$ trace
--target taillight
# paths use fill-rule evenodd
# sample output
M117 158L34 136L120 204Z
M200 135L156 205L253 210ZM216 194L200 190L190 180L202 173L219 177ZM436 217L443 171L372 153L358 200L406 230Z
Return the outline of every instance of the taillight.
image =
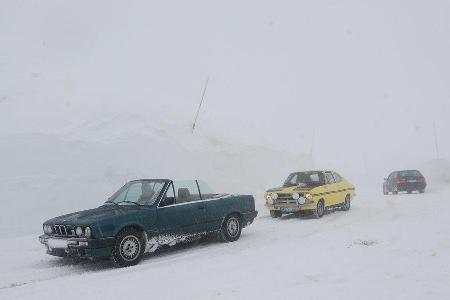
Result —
M422 177L417 180L421 183L425 183L426 181L424 177Z
M400 184L402 181L398 179L394 182L397 184Z

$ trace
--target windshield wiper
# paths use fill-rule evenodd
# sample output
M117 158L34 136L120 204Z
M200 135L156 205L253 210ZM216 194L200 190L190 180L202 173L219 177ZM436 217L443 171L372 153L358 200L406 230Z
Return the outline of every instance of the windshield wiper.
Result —
M120 205L118 204L123 203L130 203L134 204L138 206L140 206L142 205L136 202L125 200L123 201L121 201L114 204Z

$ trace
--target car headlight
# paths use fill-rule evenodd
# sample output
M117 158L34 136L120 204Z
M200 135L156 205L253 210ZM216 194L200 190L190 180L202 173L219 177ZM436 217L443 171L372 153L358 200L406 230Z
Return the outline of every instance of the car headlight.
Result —
M298 193L294 193L291 195L292 199L297 200L301 197L300 196Z
M310 200L312 200L313 199L313 195L309 193L306 193L305 195L305 199Z
M278 198L278 194L277 193L273 193L271 196L272 199L275 200Z
M85 237L89 238L89 236L90 238L92 233L90 227L86 227L84 231L84 233Z
M75 233L79 236L82 236L83 234L83 229L80 227L76 227Z
M273 204L274 203L272 197L268 194L265 195L266 203L271 204Z
M51 226L49 225L44 225L43 228L44 233L47 234L51 234L52 232L53 231Z

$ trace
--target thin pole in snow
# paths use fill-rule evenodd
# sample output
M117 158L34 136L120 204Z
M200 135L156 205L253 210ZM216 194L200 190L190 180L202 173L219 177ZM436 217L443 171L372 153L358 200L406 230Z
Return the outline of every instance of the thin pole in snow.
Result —
M433 130L434 134L435 144L436 156L438 160L439 158L439 153L438 140L436 126L435 122L433 122Z
M198 107L195 117L192 127L192 133L194 132L197 121L202 104L203 104L204 98L209 81L209 76L208 76L206 81L204 87L201 97L201 100Z

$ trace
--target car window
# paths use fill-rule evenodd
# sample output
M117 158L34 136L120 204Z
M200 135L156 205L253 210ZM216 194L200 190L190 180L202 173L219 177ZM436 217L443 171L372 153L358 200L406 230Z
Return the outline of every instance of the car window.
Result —
M176 202L177 203L182 203L196 201L201 199L200 196L199 189L196 181L194 180L187 180L185 181L174 181L173 184L175 192Z
M172 205L176 203L176 199L173 185L171 182L170 185L168 187L165 195L161 201L159 205L159 207L163 207Z
M421 177L421 173L419 171L415 170L407 170L405 171L400 171L398 172L399 178L412 177Z
M298 174L294 174L285 182L289 185L294 186L292 185L297 185L298 183Z
M198 185L200 190L202 200L203 199L209 199L214 197L218 194L215 192L214 192L212 188L205 182L201 180L197 180Z
M330 172L326 172L325 174L326 182L327 184L331 184L335 183L334 179L331 173Z
M336 183L342 182L342 177L340 175L335 172L333 172L333 176Z
M107 202L111 202L122 205L153 205L157 200L162 190L165 185L165 181L161 180L142 180L140 181L133 181L129 182L125 185L111 197L109 199Z

